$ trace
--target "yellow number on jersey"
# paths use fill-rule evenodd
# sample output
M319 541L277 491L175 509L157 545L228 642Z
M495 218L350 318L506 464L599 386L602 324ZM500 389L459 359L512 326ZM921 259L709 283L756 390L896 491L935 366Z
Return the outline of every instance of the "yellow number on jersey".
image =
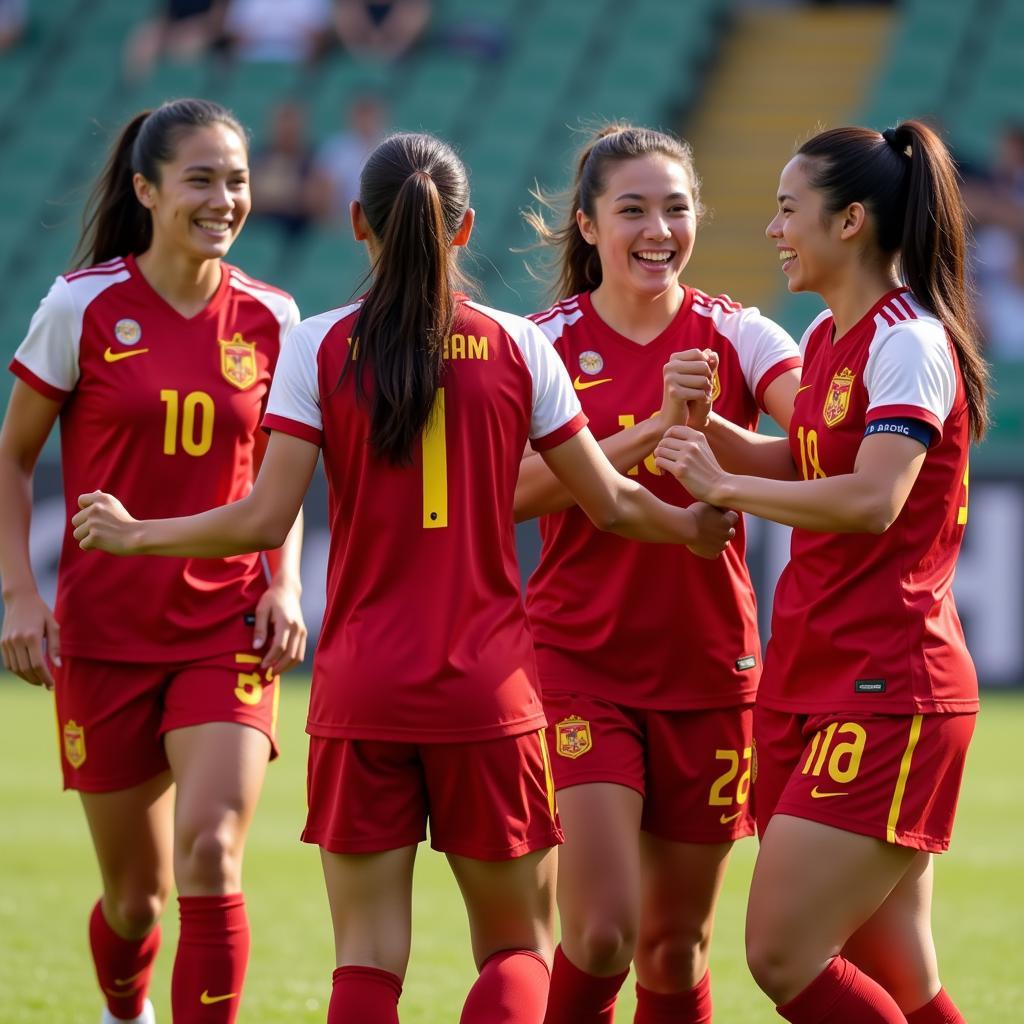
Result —
M214 405L212 397L202 390L187 393L181 405L180 426L180 444L185 453L195 458L204 455L211 449L214 423ZM176 455L179 438L179 391L164 388L160 393L160 400L166 404L163 451L167 455Z
M447 466L445 400L444 388L438 388L433 409L423 434L422 445L423 480L423 529L447 527L448 521Z
M644 465L647 470L654 475L661 475L662 471L656 464L654 455L651 453L644 458ZM630 429L636 425L635 415L631 414L622 414L618 416L618 424L624 429ZM627 475L632 476L637 476L639 471L639 466L633 466L627 470ZM651 418L658 414L654 413Z
M959 507L957 517L957 524L962 526L966 525L968 517L969 476L969 463L965 468L963 479L963 504Z
M805 431L804 427L800 426L797 431L797 436L800 452L802 476L804 480L813 479L821 479L827 477L820 464L818 448L818 432L812 428Z

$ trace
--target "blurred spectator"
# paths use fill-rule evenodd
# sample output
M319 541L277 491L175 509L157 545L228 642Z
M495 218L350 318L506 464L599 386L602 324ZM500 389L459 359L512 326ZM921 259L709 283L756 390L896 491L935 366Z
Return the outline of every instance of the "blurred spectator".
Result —
M311 63L320 58L333 44L332 13L332 0L228 0L224 18L223 30L229 53L241 60L249 61Z
M973 272L978 293L978 313L990 354L995 358L1024 360L1024 123L1006 126L1001 135L993 168L988 174L967 176L963 187L964 197L975 224Z
M277 225L285 240L285 252L304 234L311 222L310 182L313 164L313 150L306 139L306 117L303 107L294 101L283 101L276 106L271 115L269 138L253 152L250 159L253 204L252 217Z
M133 82L148 76L157 62L165 57L180 61L195 59L209 48L218 34L219 17L214 0L161 0L156 17L140 22L130 34L125 45L124 58L125 76Z
M341 226L347 223L350 202L358 196L360 174L366 158L387 132L388 111L382 100L372 95L363 95L354 99L346 111L347 127L324 142L317 153L313 179L312 194L318 218L323 222Z
M335 0L334 22L337 34L344 48L353 54L373 56L385 60L397 59L409 50L423 34L431 15L430 0L387 0L381 3L370 0Z
M12 49L21 42L26 29L28 0L0 0L0 53Z

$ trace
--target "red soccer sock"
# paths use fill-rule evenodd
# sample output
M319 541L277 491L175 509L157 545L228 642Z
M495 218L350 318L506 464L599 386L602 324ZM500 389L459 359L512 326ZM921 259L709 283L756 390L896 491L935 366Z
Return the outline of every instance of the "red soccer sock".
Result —
M693 989L678 993L663 994L653 992L637 984L636 989L637 1002L634 1024L712 1024L712 1007L710 973L709 969Z
M332 978L332 994L328 1012L327 1024L399 1024L398 1003L402 989L401 980L393 973L369 966L345 965L335 969Z
M101 901L97 901L89 920L89 940L98 980L105 995L110 1013L118 1019L130 1021L142 1013L156 956L160 945L161 933L159 923L143 938L134 940L124 939L115 933L103 915Z
M542 1024L547 1003L550 980L549 968L543 958L533 950L504 950L494 954L483 963L477 980L467 996L460 1019L460 1024Z
M628 974L628 970L612 976L595 976L581 970L568 959L560 945L556 948L544 1024L613 1024L617 995Z
M176 1024L232 1024L237 1017L249 954L250 934L243 894L238 893L222 896L180 896L179 900L181 928L178 948L172 975L171 992L172 1014Z
M907 1024L966 1024L966 1020L942 987L930 1002L916 1010L906 1014Z
M806 988L786 1004L777 1007L777 1013L793 1024L905 1024L906 1019L889 993L881 986L841 956L837 956L828 965Z

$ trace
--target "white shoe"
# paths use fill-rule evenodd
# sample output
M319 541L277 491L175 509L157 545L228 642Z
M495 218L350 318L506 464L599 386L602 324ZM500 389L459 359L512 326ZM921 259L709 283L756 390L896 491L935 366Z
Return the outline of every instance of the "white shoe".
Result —
M138 1016L127 1021L113 1016L107 1007L104 1007L101 1024L156 1024L155 1012L152 1002L147 998L144 1005L142 1013Z

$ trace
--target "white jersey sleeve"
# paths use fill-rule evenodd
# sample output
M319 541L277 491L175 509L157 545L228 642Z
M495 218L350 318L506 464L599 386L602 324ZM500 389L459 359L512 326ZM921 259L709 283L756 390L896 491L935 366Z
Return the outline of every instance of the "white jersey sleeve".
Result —
M771 319L762 315L756 307L744 308L739 320L739 327L734 342L748 390L760 400L765 388L777 374L772 372L781 364L787 364L786 368L798 366L801 359L800 351L790 334Z
M75 390L79 377L79 354L83 315L76 307L71 288L63 277L57 277L33 316L26 336L14 354L14 361L49 388L66 395Z
M301 322L291 329L283 346L274 375L263 424L268 429L291 434L318 445L322 443L323 420L321 411L318 367L320 347L332 327L357 307L350 306L337 310L332 310Z
M938 321L921 319L902 323L884 331L879 331L871 342L863 379L868 395L867 422L890 416L914 418L927 422L941 437L943 424L953 407L957 384L956 367L944 329Z
M532 399L531 422L529 435L532 446L537 450L554 447L572 436L585 426L587 421L565 366L541 329L531 321L523 317L470 303L474 307L496 321L512 340L520 352L532 379Z

